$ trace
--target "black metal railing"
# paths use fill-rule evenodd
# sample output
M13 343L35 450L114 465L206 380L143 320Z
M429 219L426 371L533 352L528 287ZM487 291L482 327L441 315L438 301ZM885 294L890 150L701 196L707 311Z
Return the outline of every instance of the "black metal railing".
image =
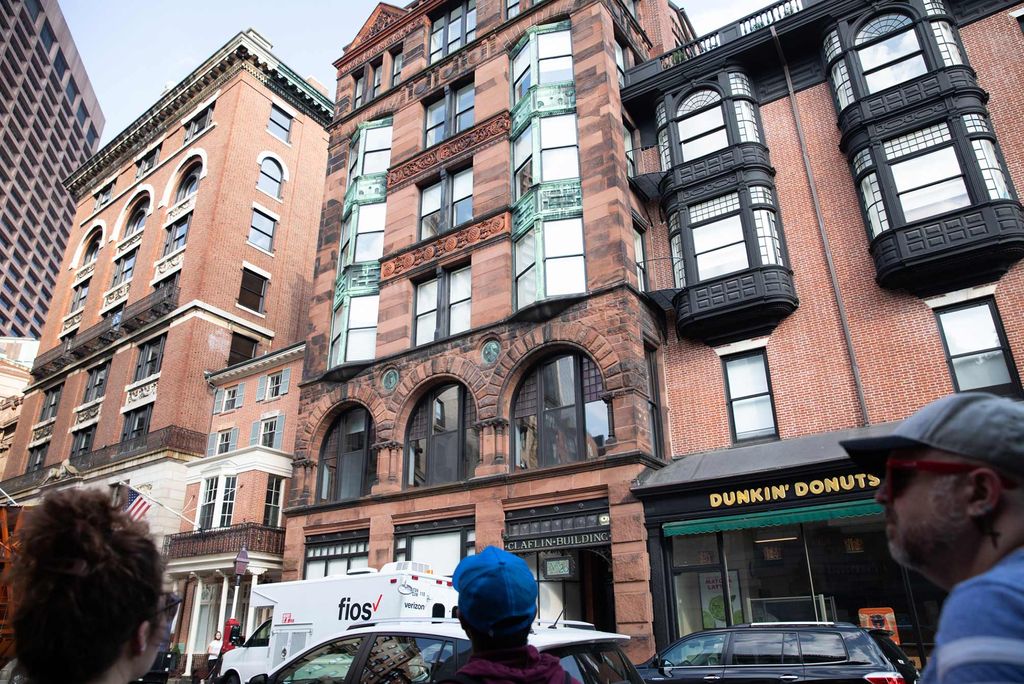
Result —
M70 464L80 471L86 471L152 452L164 450L171 450L186 454L199 456L205 454L207 435L176 426L170 426L133 438L70 458Z
M230 553L235 554L243 546L250 552L257 552L283 556L285 532L284 528L267 526L249 521L228 527L166 535L164 542L164 554L169 559L189 558L199 556Z

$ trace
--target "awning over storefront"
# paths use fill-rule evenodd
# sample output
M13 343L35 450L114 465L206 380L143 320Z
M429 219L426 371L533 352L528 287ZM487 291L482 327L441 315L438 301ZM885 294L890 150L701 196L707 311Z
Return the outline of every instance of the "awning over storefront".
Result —
M804 522L821 521L843 518L874 515L882 512L883 508L872 500L816 505L781 511L768 511L757 513L749 513L696 520L667 523L662 527L665 536L691 535L722 531L795 524Z

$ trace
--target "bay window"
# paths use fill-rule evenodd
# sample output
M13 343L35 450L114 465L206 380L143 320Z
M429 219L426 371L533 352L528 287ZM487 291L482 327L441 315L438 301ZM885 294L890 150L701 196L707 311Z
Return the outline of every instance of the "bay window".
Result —
M573 65L571 35L570 29L559 26L534 27L512 57L513 95L513 104L519 102L535 84L549 84L573 81Z
M353 263L375 262L383 255L383 238L386 221L386 202L377 203L357 205L352 210L342 229L342 243L340 253L340 260L343 267Z
M920 42L914 29L912 18L898 13L890 13L873 18L858 33L854 42L868 94L874 93L924 74L927 70Z
M343 355L337 359L337 363L373 359L375 354L376 336L379 296L373 296L352 297L345 309L343 328L345 334Z
M353 139L349 151L349 164L348 183L350 186L356 178L362 175L386 172L390 164L393 130L390 118L371 122L361 127Z
M586 292L585 256L582 218L539 221L514 241L516 307L521 308L547 297L582 293Z

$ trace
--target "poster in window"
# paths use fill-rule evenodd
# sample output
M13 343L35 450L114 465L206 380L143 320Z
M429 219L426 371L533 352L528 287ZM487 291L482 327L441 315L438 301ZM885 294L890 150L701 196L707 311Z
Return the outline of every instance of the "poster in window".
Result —
M891 633L890 637L895 644L900 645L900 640L894 610L890 607L871 607L867 608L862 608L858 611L860 626L864 628L875 629L884 629Z
M699 573L700 592L703 628L707 629L727 626L726 615L726 605L722 588L722 576L720 572ZM732 623L736 624L744 622L740 599L740 585L738 571L729 571L729 582L731 591L730 602L733 612Z

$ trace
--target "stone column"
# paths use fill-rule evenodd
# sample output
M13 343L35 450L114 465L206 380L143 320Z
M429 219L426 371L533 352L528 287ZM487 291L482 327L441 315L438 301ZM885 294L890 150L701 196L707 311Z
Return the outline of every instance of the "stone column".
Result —
M226 611L229 588L230 586L229 577L220 571L216 571L217 574L221 575L222 579L221 597L218 614L218 621L215 627L215 631L222 631L226 616ZM222 637L224 636L222 632Z
M259 626L253 624L255 609L253 592L258 586L258 578L268 570L265 568L254 567L249 567L248 572L252 575L249 593L249 602L245 622L242 627L242 633L247 636Z
M192 660L196 645L196 641L200 609L201 605L203 588L203 581L201 577L197 576L195 585L192 609L188 634L187 641L185 670L186 676L190 676L191 672ZM204 652L203 657L207 656Z

